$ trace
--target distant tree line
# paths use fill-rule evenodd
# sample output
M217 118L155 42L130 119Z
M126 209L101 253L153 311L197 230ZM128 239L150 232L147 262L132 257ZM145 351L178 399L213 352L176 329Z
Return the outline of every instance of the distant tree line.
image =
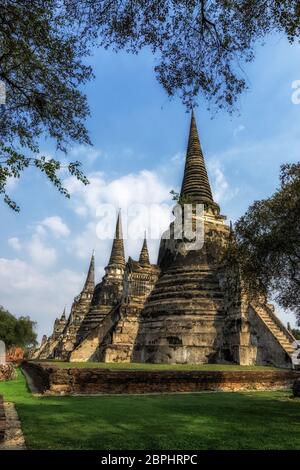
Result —
M17 346L26 349L37 345L37 335L35 331L36 323L31 320L28 316L21 316L17 318L8 311L1 306L0 307L0 340L4 341L7 349L13 346Z

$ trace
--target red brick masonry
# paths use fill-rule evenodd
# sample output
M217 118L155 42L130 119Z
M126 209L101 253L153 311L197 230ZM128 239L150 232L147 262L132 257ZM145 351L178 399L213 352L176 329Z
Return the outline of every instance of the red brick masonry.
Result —
M0 441L1 443L4 439L6 427L6 418L3 401L3 397L4 396L0 395Z
M41 363L24 362L23 367L31 377L40 391L49 394L92 394L107 393L111 394L134 393L141 394L145 393L178 392L195 392L211 390L237 391L242 390L267 390L292 388L294 381L300 377L300 371L286 370L281 369L261 371L185 371L124 370L115 370L95 368L85 368L79 369L75 368L65 369Z

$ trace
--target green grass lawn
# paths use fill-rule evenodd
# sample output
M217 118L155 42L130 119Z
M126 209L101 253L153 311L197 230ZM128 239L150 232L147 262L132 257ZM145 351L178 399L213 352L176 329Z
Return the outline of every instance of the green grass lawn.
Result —
M216 370L220 371L231 370L274 370L274 367L258 366L246 366L226 364L156 364L134 363L114 363L92 362L73 362L51 361L44 360L46 361L36 361L45 364L54 365L63 368L94 368L117 369L146 370Z
M214 449L300 449L300 400L290 399L291 392L263 392L182 394L142 396L49 397L34 397L28 392L23 375L18 370L18 379L10 382L0 383L0 393L4 394L6 400L15 402L17 407L27 445L30 449L106 449L110 450L141 449L155 450Z

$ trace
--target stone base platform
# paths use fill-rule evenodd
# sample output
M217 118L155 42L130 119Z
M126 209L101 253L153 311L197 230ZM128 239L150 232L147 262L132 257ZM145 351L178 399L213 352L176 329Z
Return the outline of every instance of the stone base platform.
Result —
M215 391L269 390L291 389L296 379L300 377L299 371L281 369L266 371L245 371L171 370L115 370L96 368L73 368L65 369L40 363L27 362L23 364L26 373L30 376L40 393L55 395L64 394L132 394L165 393Z

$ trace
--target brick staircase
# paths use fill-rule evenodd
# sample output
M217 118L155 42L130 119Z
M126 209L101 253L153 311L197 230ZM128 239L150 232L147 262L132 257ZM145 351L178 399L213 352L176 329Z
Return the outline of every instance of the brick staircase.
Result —
M92 330L101 324L101 323L110 312L114 308L110 305L92 305L88 313L83 320L78 331L77 337L76 346L83 340L85 339Z
M143 306L142 302L131 302L120 307L120 319L109 333L111 337L110 341L107 345L105 337L101 349L104 355L102 355L104 362L131 362L136 339L139 328L139 315Z
M70 358L70 362L85 361L94 360L99 361L99 347L111 329L116 325L120 318L120 305L118 305L108 313L98 326L92 329L90 333L86 337L72 352Z
M271 332L274 336L285 352L286 352L291 358L297 349L296 341L293 335L287 329L275 314L269 306L265 305L264 306L251 304L251 306L256 313Z

